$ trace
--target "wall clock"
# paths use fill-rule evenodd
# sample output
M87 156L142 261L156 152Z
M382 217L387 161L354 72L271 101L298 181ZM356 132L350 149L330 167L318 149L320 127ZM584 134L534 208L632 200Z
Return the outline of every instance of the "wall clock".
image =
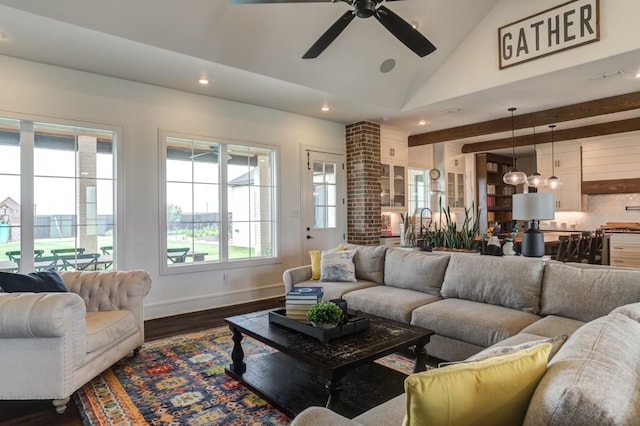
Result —
M432 180L437 180L439 179L441 174L439 170L434 168L429 171L429 175Z

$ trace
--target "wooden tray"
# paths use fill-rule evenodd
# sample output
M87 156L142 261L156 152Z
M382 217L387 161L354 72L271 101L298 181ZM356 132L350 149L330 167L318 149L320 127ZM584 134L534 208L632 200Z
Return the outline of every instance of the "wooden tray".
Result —
M337 338L350 335L359 332L369 329L369 319L351 314L348 315L349 318L346 324L327 329L321 329L286 317L286 309L280 309L269 312L269 322L275 323L313 337L325 343Z

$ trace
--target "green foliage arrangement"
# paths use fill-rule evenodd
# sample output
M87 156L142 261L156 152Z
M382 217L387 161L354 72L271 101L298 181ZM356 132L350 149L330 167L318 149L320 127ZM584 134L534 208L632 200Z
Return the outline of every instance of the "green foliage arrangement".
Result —
M438 248L474 250L478 248L478 242L476 239L479 233L479 210L473 211L473 206L464 209L465 214L464 223L459 231L457 227L457 223L453 220L449 206L444 211L442 208L442 200L440 200L440 212L445 218L445 224L441 227L434 223L434 231L428 233L426 237L431 247Z
M325 302L314 305L306 314L306 319L313 322L323 324L328 324L337 325L341 321L343 312L339 306L332 302Z

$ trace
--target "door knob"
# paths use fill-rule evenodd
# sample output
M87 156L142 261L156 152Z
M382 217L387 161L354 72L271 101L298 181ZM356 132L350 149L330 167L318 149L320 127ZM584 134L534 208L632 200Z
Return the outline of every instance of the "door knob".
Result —
M309 235L308 236L307 234L306 239L312 239L315 237L313 237Z

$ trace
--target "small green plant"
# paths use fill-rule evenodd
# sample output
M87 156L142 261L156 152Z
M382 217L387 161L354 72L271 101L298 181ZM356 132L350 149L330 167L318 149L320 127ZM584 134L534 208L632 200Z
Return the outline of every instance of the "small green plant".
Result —
M325 302L314 305L306 314L306 319L313 322L323 324L328 324L337 325L341 321L343 313L341 308L333 302Z

